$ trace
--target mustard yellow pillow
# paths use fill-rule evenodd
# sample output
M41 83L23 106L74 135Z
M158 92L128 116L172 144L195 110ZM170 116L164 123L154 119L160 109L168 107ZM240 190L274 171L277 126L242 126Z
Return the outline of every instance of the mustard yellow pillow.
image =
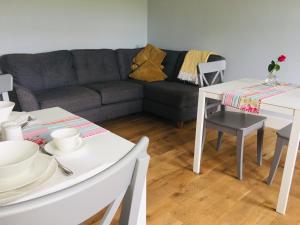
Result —
M131 69L134 70L138 67L140 66L148 60L151 60L153 64L160 66L162 62L166 55L166 53L160 49L150 44L149 44L139 52L133 59L132 65Z
M133 59L131 67L131 68L133 72L128 76L130 77L137 80L147 81L148 82L165 80L167 77L162 70L164 68L161 64L164 59L166 55L166 53L158 48L150 44L148 44L145 48L140 51Z
M161 69L160 66L155 65L149 60L148 60L129 75L129 77L130 77L137 80L146 81L148 82L159 81L165 80L167 77Z

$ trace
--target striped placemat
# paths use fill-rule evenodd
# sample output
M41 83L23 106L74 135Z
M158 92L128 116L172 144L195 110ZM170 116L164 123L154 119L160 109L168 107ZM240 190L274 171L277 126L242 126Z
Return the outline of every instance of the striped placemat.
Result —
M27 127L23 129L23 133L24 139L29 140L35 140L38 144L42 144L43 142L47 142L51 140L50 133L55 130L62 128L77 128L80 133L82 138L86 138L95 135L108 132L109 131L85 119L78 116L71 116L63 119L45 123L41 124L35 124Z
M247 87L237 90L225 92L223 96L222 103L223 105L228 106L239 109L240 110L255 113L259 113L260 109L261 100L271 97L287 92L296 88L300 88L300 86L298 85L287 83L281 83L280 85L272 87L261 84L251 86Z

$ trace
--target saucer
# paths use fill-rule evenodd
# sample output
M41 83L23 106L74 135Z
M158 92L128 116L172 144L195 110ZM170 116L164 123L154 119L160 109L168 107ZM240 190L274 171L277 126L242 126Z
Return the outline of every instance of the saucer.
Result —
M46 155L43 155L48 158L49 162L48 167L38 179L34 182L24 186L20 188L5 192L0 193L0 206L3 206L8 204L11 202L15 201L32 192L39 188L45 183L52 178L56 171L58 167L58 165L55 159Z
M62 155L69 154L80 149L81 149L82 145L83 147L84 142L82 138L79 138L78 141L77 145L71 150L69 151L64 151L57 148L53 141L51 141L44 146L45 151L56 156L60 156Z
M0 179L0 194L2 194L2 192L6 192L12 190L17 189L32 183L38 180L45 172L50 167L48 166L53 166L52 160L53 162L54 158L44 154L38 153L34 161L30 167L28 169L16 176L10 177L11 178Z

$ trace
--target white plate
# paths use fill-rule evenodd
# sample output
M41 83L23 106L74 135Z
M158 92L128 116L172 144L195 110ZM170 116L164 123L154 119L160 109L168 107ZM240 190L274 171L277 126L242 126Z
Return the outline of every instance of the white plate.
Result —
M40 178L45 172L48 168L53 160L53 159L54 158L44 154L38 153L38 154L35 159L31 166L28 169L16 176L10 177L11 178L0 179L0 193L5 192L19 188L34 182Z
M55 173L58 167L56 160L52 157L46 156L48 155L42 155L46 158L48 158L49 162L47 169L43 172L42 176L39 177L39 179L32 183L17 189L6 192L0 193L0 206L6 205L10 203L19 199L25 195L30 193L38 188L42 188L41 187L46 181L50 180Z
M82 145L83 147L84 142L82 138L79 138L78 141L78 143L72 150L68 151L63 151L57 148L53 141L48 142L44 147L45 151L56 156L60 156L62 155L69 154L80 149L81 149Z

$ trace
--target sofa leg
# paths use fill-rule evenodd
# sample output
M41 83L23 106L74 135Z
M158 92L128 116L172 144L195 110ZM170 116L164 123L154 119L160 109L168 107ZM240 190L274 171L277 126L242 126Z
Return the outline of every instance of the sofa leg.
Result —
M177 121L176 124L177 128L182 128L184 124L184 122L182 121Z

